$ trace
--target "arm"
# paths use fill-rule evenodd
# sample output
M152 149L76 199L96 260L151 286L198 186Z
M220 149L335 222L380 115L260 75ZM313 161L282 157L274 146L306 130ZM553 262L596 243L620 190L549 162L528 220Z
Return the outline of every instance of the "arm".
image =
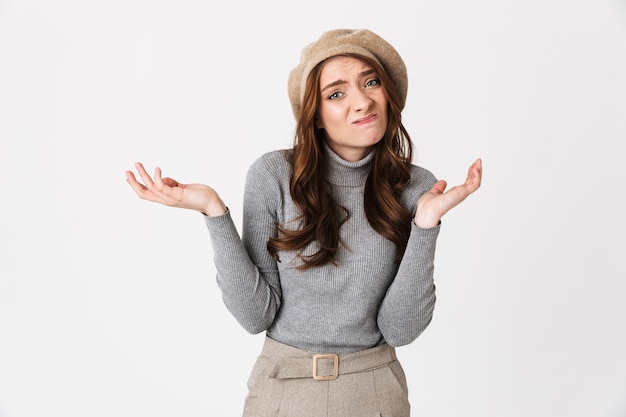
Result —
M412 224L411 232L404 256L400 264L394 280L387 292L378 312L378 326L386 341L393 346L401 346L411 343L424 331L431 321L436 301L434 279L434 260L436 241L440 229L439 225L430 229L421 229Z
M275 264L265 261L258 269L253 260L260 260L258 245L244 245L225 205L218 195L211 187L201 184L182 184L171 178L163 178L160 168L156 168L153 178L148 174L142 164L138 163L135 166L143 183L139 182L131 171L126 172L127 181L140 198L172 207L191 209L204 214L206 223L210 231L213 245L215 262L218 273L218 284L222 290L224 301L227 307L244 328L251 333L257 333L266 329L272 322L280 304L280 288ZM262 217L266 225L264 230L249 234L249 241L264 240L263 234L269 233L270 227L266 217ZM253 201L254 195L263 191L256 189L249 193L247 188L246 194L250 194ZM249 255L247 251L249 246L254 252ZM249 173L249 178L254 177L254 173ZM256 205L252 205L257 209L263 209Z
M416 207L416 212L406 250L393 283L389 288L379 310L378 325L386 341L393 346L401 346L411 343L424 331L431 321L436 300L433 276L436 241L440 228L441 219L445 213L459 204L468 196L479 188L482 177L482 163L479 159L470 166L465 183L451 188L444 193L447 183L443 180L437 181L430 189L419 197Z
M228 212L224 216L204 218L211 233L215 264L217 269L217 281L222 293L223 301L228 309L242 326L250 333L258 333L270 327L280 307L281 301L281 287L276 262L270 255L266 248L267 240L276 233L275 222L276 206L280 200L276 178L267 170L261 159L253 164L247 174L244 197L243 228L243 239L240 239Z

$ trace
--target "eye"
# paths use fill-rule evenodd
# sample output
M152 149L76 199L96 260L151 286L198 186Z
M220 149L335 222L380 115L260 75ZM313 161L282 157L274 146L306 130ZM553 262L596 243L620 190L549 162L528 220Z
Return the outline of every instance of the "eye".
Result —
M331 93L328 97L329 100L335 100L340 98L340 97L344 94L338 91L334 91L336 92Z
M378 86L381 84L380 79L376 78L372 78L374 79L369 79L365 84L366 87L373 87Z

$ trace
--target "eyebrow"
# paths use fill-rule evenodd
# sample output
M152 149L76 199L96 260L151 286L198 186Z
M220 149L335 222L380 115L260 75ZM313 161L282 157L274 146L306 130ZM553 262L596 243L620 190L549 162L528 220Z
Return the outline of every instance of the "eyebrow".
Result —
M328 89L336 86L339 85L347 83L347 81L339 79L330 83L323 87L320 91L323 92ZM359 78L362 78L376 72L371 68L364 71L359 74Z

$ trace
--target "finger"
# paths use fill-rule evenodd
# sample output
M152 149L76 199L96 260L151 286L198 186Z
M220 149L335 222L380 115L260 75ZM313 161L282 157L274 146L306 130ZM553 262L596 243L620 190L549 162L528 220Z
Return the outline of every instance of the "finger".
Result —
M440 180L436 182L431 189L430 192L437 194L442 194L446 188L447 186L447 182L444 180Z
M479 158L472 164L468 170L468 175L465 184L471 187L475 190L480 186L482 177L482 160Z
M482 175L482 160L483 159L479 158L473 163L475 164L472 165L478 177L481 177Z
M138 173L145 185L145 187L149 189L154 186L154 182L150 176L146 171L143 165L139 162L135 163L136 168Z
M134 175L131 171L126 171L126 179L129 184L138 195L139 197L144 198L145 198L145 194L147 191L146 187L143 184L139 183Z
M155 169L154 176L154 181L157 186L159 189L162 188L163 184L164 184L160 167L156 167Z
M179 185L179 183L175 180L169 177L165 177L164 179L163 177L163 183L171 187L175 187Z
M132 186L135 185L141 187L143 187L143 185L138 182L133 172L128 170L126 172L126 179L128 183Z

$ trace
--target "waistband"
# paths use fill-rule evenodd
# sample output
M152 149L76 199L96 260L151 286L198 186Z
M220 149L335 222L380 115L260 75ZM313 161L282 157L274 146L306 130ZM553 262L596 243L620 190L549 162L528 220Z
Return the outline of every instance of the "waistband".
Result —
M382 367L396 360L395 350L391 345L385 344L358 352L343 354L335 354L329 353L321 354L301 349L281 343L273 339L266 337L261 355L271 359L275 362L275 366L269 377L277 379L312 378L318 380L332 380L341 375L366 371Z

